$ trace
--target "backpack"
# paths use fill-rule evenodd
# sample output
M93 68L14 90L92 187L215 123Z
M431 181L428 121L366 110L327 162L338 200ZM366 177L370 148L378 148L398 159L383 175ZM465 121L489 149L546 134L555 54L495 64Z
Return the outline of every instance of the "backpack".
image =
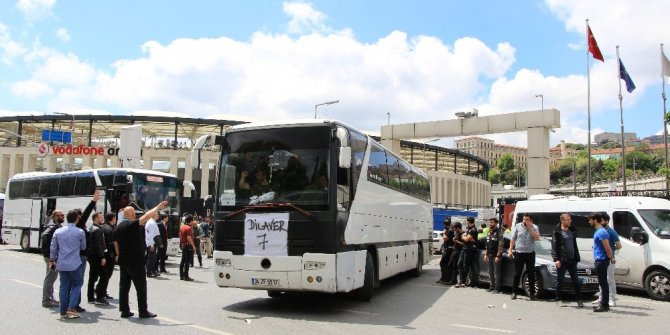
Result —
M42 234L41 245L41 250L44 257L50 257L50 249L51 241L55 232L59 227L58 225L52 222L51 221L45 228Z

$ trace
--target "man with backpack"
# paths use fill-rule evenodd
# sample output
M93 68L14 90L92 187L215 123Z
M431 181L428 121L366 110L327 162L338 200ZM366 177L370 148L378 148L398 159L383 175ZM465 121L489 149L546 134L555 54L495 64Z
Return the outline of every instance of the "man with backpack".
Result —
M52 212L51 216L52 220L46 226L42 234L41 250L46 264L46 273L43 284L42 306L46 308L59 307L59 302L53 298L53 287L55 282L58 277L58 272L49 267L50 249L51 241L55 232L59 228L61 228L64 221L64 214L62 210L57 209Z

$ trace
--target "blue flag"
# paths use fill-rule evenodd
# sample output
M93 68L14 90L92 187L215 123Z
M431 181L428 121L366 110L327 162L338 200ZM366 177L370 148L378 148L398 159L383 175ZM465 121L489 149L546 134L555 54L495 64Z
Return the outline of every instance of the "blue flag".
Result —
M636 87L628 73L625 68L621 60L619 58L620 78L620 79L624 80L626 85L626 89L630 94Z

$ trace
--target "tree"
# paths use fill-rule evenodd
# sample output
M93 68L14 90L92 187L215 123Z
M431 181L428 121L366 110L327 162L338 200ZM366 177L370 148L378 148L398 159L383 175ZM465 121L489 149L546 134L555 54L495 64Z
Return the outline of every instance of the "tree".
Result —
M615 142L607 142L602 145L603 150L604 149L610 149L621 148L621 145L619 143Z
M515 164L513 155L509 153L506 153L499 158L497 162L497 167L500 172L503 173L514 170L515 168Z
M500 172L497 167L496 169L495 167L489 170L488 177L488 181L492 184L500 184L501 180L501 176Z

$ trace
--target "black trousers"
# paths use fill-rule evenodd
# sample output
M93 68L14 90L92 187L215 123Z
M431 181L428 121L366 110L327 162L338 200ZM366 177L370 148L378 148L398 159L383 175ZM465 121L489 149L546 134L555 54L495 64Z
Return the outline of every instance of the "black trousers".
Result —
M147 312L147 286L145 265L141 263L139 264L120 264L119 300L119 309L122 313L126 312L130 312L129 301L129 294L131 283L134 285L137 294L138 308L140 314L143 314Z
M182 248L182 256L180 264L180 278L184 278L188 277L189 267L191 262L193 258L193 251L190 246L189 246Z
M164 247L160 248L158 248L157 255L157 269L164 272L166 271L165 267L166 257L166 248Z
M105 266L103 271L106 278L104 285L101 283L102 288L101 289L102 295L99 295L99 297L106 297L108 294L108 285L113 274L115 265L115 261L114 257L107 257L106 265Z
M528 253L524 253L514 252L514 259L515 271L513 285L513 293L518 293L518 288L522 272L525 266L528 277L529 283L529 291L532 297L536 294L535 285L536 280L535 265L535 252Z
M561 261L561 266L557 270L557 274L558 278L557 280L556 295L556 299L559 300L562 298L562 286L564 279L566 271L569 272L572 284L575 292L576 298L578 301L581 300L581 285L577 273L577 262L574 260L568 260L564 261Z
M458 263L462 250L460 249L453 249L448 263L447 270L447 281L451 282L452 283L456 283L458 278L458 273L459 269L458 267Z
M469 273L471 279L470 286L475 287L478 285L478 280L479 276L478 269L478 258L477 260L478 253L477 249L471 248L473 249L463 249L463 263L462 270L460 274L460 284L465 284L468 282L466 280Z
M101 266L101 258L93 257L89 256L88 261L89 265L89 274L87 290L87 297L89 302L95 300L96 295L98 299L104 299L106 293L105 291L108 285L109 278L107 274L106 266ZM97 286L95 285L97 281Z
M439 263L440 267L441 273L440 281L445 281L445 282L449 280L449 274L448 267L451 256L453 252L453 248L446 248L448 249L443 249L443 253Z
M197 256L199 264L202 268L202 257L200 245L200 238L198 237L194 239L194 243L196 248L195 253ZM193 267L194 263L194 258L192 254L190 261L190 263Z
M601 306L609 308L609 286L607 280L607 270L610 263L609 259L604 260L595 260L595 268L598 279L598 281L601 291Z

